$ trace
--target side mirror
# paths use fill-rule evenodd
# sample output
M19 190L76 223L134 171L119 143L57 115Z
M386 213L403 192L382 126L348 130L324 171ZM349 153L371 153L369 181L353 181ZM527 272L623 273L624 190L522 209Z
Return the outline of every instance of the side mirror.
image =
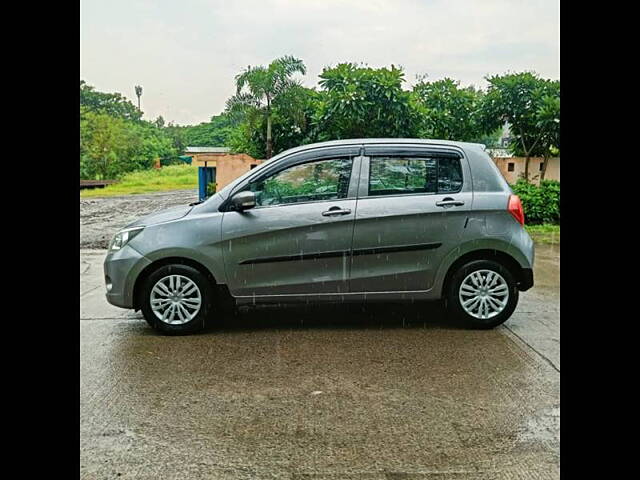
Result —
M235 210L240 212L256 207L256 200L255 193L251 191L241 191L236 194L232 197L231 202Z

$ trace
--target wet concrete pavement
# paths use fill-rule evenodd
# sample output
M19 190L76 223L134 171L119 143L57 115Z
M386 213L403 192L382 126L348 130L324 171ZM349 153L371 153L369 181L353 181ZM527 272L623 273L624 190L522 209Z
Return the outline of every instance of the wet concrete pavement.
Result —
M81 250L81 476L85 479L119 478L342 479L446 479L559 478L559 256L558 245L538 245L534 289L524 293L513 317L503 326L491 331L468 331L446 322L438 305L371 305L366 308L340 306L250 309L198 336L168 337L156 335L138 314L108 305L104 299L101 265L105 251Z

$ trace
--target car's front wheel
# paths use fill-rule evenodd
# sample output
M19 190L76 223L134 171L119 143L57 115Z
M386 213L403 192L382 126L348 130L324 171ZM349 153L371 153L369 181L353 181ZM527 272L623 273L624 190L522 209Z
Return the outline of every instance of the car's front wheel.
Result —
M518 300L518 288L513 274L500 263L489 260L475 260L462 265L452 276L447 297L447 307L454 316L472 328L487 329L500 325L508 319L516 308Z
M211 292L211 287L207 278L194 268L186 265L176 264L161 266L146 278L142 289L141 310L148 323L155 329L163 333L176 335L194 333L204 328L210 306Z

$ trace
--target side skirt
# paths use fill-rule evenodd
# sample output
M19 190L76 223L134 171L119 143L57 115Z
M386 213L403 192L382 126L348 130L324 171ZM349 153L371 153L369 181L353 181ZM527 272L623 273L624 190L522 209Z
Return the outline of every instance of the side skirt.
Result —
M330 293L326 294L290 295L246 296L234 297L237 306L260 304L297 303L311 303L315 302L322 303L341 303L369 301L372 302L379 301L383 302L394 301L438 300L439 298L434 291L432 289L420 291L384 292L365 292L336 294Z

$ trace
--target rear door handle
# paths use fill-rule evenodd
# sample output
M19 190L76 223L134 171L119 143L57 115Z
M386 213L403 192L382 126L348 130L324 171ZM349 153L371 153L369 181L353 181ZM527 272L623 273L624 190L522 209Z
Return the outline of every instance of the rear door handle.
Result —
M464 205L465 201L458 201L450 197L445 197L442 201L436 202L436 206L442 207L453 206L460 206Z
M335 207L331 207L329 210L322 212L323 217L324 216L343 215L344 215L352 213L351 212L351 210L346 208L344 209L337 207L333 206Z

